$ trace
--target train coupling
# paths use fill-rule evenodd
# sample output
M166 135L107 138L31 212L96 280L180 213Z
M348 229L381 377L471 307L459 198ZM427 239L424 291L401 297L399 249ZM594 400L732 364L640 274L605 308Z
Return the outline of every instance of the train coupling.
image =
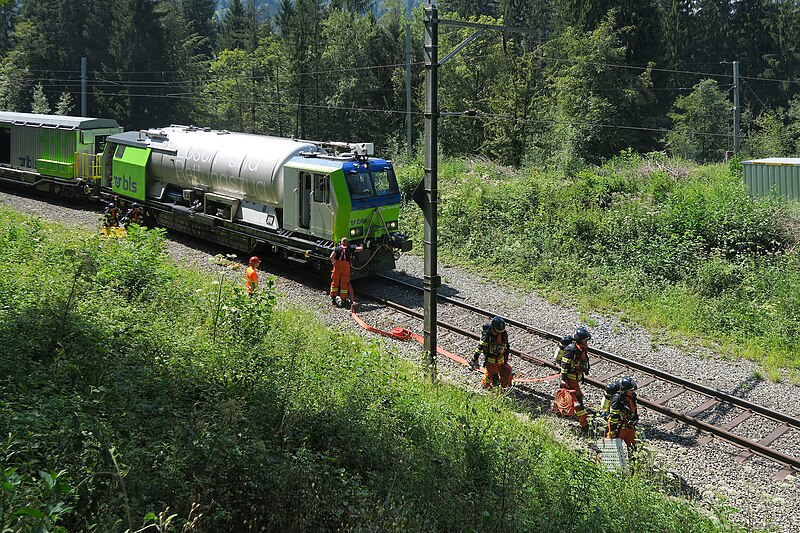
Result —
M411 239L407 235L400 233L396 233L390 236L390 247L397 249L401 252L409 252L412 248L412 243Z
M370 249L375 249L383 246L387 246L399 252L406 252L412 250L412 241L407 235L400 233L396 233L389 235L385 235L375 238L366 238L363 243L365 248Z

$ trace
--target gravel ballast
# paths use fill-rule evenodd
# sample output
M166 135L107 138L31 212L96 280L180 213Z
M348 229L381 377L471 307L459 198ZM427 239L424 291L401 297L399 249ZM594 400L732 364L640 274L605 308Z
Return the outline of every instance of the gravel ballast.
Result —
M775 464L759 458L736 462L742 450L714 440L704 444L698 442L704 435L686 426L668 427L663 416L643 410L642 419L656 466L684 489L682 494L707 509L733 509L730 520L748 527L800 533L800 483L797 476L790 475L783 481L777 481L775 475L779 469ZM800 387L766 381L759 366L749 361L729 360L709 349L695 346L679 347L663 345L644 330L626 324L613 317L590 314L591 346L620 355L800 418ZM534 294L499 287L496 283L461 269L441 265L439 272L448 291L469 303L486 308L539 328L565 334L586 321L575 310L548 301ZM324 323L372 337L352 321L346 311L332 308L322 285L302 283L282 274L282 269L265 260L260 269L276 276L275 284L287 303L308 308ZM78 226L93 230L99 227L99 212L0 192L0 205L69 226ZM214 262L213 257L228 250L171 234L167 244L170 255L177 261L211 272L222 272L243 282L245 257L239 254L242 269L231 270ZM547 413L558 438L577 450L585 450L587 441L577 436L576 421L559 419ZM454 364L439 364L442 379L480 390L477 376ZM395 276L406 279L422 279L422 258L407 255L400 258ZM388 351L419 362L424 358L419 344L387 340L381 340ZM797 455L800 448L798 431L791 431L779 441L778 450ZM745 427L745 436L761 438L771 431L762 422L754 422ZM551 395L557 386L553 381L530 386L543 399ZM589 405L599 405L603 394L598 390L587 389L586 394ZM679 397L669 404L672 409L685 410L694 406ZM363 317L370 323L370 312L364 312ZM650 398L646 388L641 393Z

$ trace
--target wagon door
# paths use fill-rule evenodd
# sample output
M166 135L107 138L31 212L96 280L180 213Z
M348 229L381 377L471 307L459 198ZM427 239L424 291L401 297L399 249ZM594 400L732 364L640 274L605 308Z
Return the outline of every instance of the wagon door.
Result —
M299 215L299 227L305 229L309 229L311 220L311 206L312 184L312 174L309 172L301 172L299 176L299 187L298 187L300 195L299 202L300 211Z
M333 239L332 234L332 230L333 210L331 202L330 181L330 174L314 173L313 178L314 189L311 206L311 229L313 235L327 239Z
M0 163L5 164L10 164L11 160L11 132L10 128L6 127L0 126Z

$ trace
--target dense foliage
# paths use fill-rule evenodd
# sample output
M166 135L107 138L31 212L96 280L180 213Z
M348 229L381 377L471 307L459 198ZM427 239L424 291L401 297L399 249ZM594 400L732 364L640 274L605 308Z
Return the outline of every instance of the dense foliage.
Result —
M762 361L774 379L787 368L792 381L800 381L800 351L796 348L800 327L800 257L796 252L798 214L794 205L778 197L751 199L742 187L740 166L695 166L654 153L644 159L628 151L600 167L568 175L533 171L519 172L485 162L452 161L440 168L439 251L446 259L479 267L528 287L540 289L551 296L579 302L588 308L612 310L654 330L676 333L725 346L727 350ZM415 184L422 170L414 165L400 169L407 193ZM418 228L417 242L421 242L421 216L415 206L405 211L407 227Z
M384 354L378 345L318 326L306 312L279 308L271 283L253 300L223 278L213 281L168 263L158 232L133 231L127 240L110 240L57 228L0 209L0 379L0 527L4 531L262 531L394 530L399 531L732 531L724 512L713 519L652 490L662 485L657 478L611 476L550 440L546 419L526 422L513 412L504 397L477 397L427 380L409 364Z
M798 154L800 100L795 96L800 53L795 35L800 34L800 18L796 0L684 0L629 2L603 0L442 0L438 5L442 17L520 28L527 33L484 31L440 69L439 104L448 117L441 120L441 150L450 155L484 155L504 164L519 166L525 163L575 168L586 162L598 162L628 148L641 152L665 149L698 161L719 161L732 147L732 60L740 61L743 153L756 156ZM406 24L410 23L411 43L412 123L416 149L421 144L424 103L423 28L421 2L390 0L224 0L25 0L0 3L0 110L80 113L80 59L86 56L89 72L88 115L116 118L127 130L190 123L241 131L315 139L374 142L384 153L406 153ZM471 28L440 28L440 59L475 31Z

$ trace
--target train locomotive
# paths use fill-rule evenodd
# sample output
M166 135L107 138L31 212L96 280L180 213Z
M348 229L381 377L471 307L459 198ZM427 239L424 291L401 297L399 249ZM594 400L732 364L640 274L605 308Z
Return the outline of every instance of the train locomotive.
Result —
M326 272L330 270L329 255L342 236L366 248L352 259L352 277L356 279L393 269L399 253L411 250L411 240L399 230L398 221L401 197L391 161L373 157L372 143L321 142L264 136L180 125L124 133L115 120L0 112L0 181L14 183L64 196L85 196L106 202L116 198L128 203L139 202L152 223L248 253L268 250L286 259L310 264Z

